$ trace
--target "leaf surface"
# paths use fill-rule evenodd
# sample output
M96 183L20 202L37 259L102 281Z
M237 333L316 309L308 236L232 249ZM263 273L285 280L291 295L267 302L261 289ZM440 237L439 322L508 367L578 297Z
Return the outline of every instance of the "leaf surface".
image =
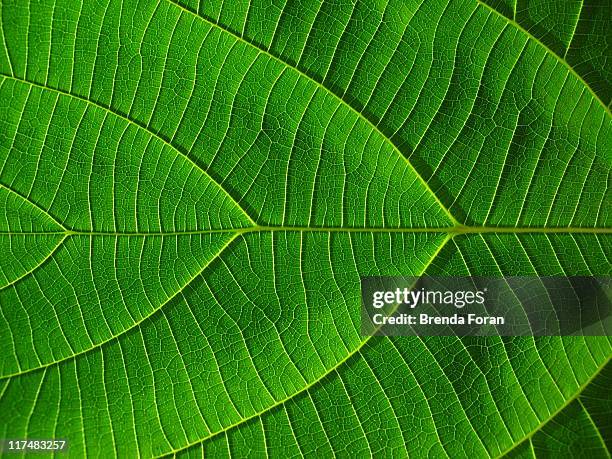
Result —
M456 0L445 2L293 2L85 1L3 2L0 11L0 245L5 253L0 262L0 438L68 438L71 454L132 456L189 455L359 456L364 455L495 457L505 454L549 455L566 445L609 456L606 414L590 401L598 397L610 405L603 389L612 348L609 337L527 338L368 338L359 335L359 277L371 275L610 275L610 178L612 121L609 110L609 67L602 33L611 18L600 14L589 24L570 1L567 7Z

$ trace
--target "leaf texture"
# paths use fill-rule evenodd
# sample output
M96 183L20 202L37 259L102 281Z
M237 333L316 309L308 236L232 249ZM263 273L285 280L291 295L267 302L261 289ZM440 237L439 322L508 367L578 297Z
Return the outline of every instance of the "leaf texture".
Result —
M604 1L556 1L546 2L534 0L486 0L482 3L487 4L530 35L553 53L582 79L599 100L610 109L612 101L612 75L610 70L611 48L606 38L609 28L609 18L612 13L612 4Z
M193 1L183 0L0 1L0 19L0 303L0 438L67 438L70 456L167 456L310 457L425 456L472 457L577 455L609 457L609 362L612 351L610 337L490 338L368 338L359 335L360 276L378 275L610 275L612 246L609 179L612 156L611 71L606 34L612 16L593 2L478 1Z

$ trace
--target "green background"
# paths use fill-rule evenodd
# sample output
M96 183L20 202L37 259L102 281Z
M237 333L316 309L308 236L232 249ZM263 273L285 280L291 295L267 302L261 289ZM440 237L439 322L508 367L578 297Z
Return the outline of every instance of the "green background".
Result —
M426 457L611 457L610 337L532 338L372 338L359 336L360 275L609 275L611 250L612 71L610 37L612 6L609 1L542 0L360 1L272 1L0 0L0 438L67 438L69 456L193 456Z

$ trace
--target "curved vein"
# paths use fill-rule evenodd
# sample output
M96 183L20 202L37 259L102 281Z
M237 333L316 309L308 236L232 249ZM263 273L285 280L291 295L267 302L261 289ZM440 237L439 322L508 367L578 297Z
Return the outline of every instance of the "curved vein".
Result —
M68 230L63 225L44 209L27 197L18 192L14 190L8 186L0 182L0 187L17 196L30 205L46 217L61 230L59 233L67 233ZM32 233L13 233L10 232L6 233L0 233L3 234L34 234ZM52 232L44 232L44 234L48 234Z
M188 444L180 448L169 451L158 457L163 457L167 455L173 454L204 442L216 436L226 432L243 424L251 420L259 417L277 407L281 406L320 383L329 375L335 371L354 356L360 353L363 347L375 336L371 335L362 340L359 344L344 357L318 377L300 389L284 398L277 401L261 411L248 416L213 433L203 438ZM427 264L423 266L421 274L425 272L451 238L451 236L447 236L440 244L429 260Z
M612 112L609 106L595 93L591 87L575 70L564 58L556 53L539 39L513 19L509 18L485 3L481 0L476 0L478 5L485 8L521 31L529 38L541 46L546 52L546 53L551 55L564 66L584 85L591 94L595 100L597 100L608 116L612 117Z
M301 76L311 82L338 101L361 119L388 144L389 144L400 158L402 158L413 172L421 184L435 200L453 224L459 223L456 219L441 201L437 195L408 159L390 139L372 121L337 94L309 75L297 67L286 62L273 54L268 50L249 41L225 27L177 3L173 0L164 0L190 15L230 35L236 40L245 44L252 48L298 73Z
M79 100L103 110L108 113L120 118L126 122L145 132L152 137L159 140L189 162L193 167L199 171L205 176L226 195L229 200L239 209L252 225L257 225L253 219L226 189L209 175L208 172L191 159L191 158L158 134L154 132L138 122L129 118L125 115L99 103L84 97L73 94L63 90L51 87L22 78L0 73L0 77L36 87L40 88L44 90L50 91Z
M126 328L119 333L111 336L89 347L72 354L72 355L58 359L40 366L31 368L10 374L4 375L0 377L0 381L7 380L11 378L43 369L60 363L64 361L70 360L99 348L107 343L112 341L124 335L133 329L140 326L144 322L153 316L167 304L180 294L196 279L205 271L208 266L222 254L233 241L237 239L240 233L235 232L233 236L224 244L220 248L200 270L187 280L184 285L170 296L162 303L130 326ZM61 240L64 242L66 237Z
M502 452L496 459L499 459L507 455L521 445L525 441L530 439L539 431L552 420L571 403L575 400L579 398L582 393L588 386L601 372L612 359L612 357L608 357L596 371L581 385L579 387L577 391L553 412L551 413L549 417L536 426L535 428L519 439L509 448Z
M63 244L64 242L69 236L68 234L65 234L51 250L50 250L48 255L41 260L34 266L15 279L7 283L7 284L0 288L0 291L9 287L20 281L22 279L31 274L40 267L56 253ZM21 233L24 235L29 235L32 233ZM7 233L0 233L1 236ZM45 234L55 234L53 233L42 233ZM63 234L61 233L54 233L57 234Z

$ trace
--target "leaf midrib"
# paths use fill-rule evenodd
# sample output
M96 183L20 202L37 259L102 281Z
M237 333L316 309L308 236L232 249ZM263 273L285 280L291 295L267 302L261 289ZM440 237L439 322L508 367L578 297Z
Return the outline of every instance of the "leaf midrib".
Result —
M233 236L205 263L201 269L196 273L180 288L155 309L119 333L88 348L66 357L39 366L0 376L0 381L13 377L36 371L77 357L100 347L120 337L135 328L155 314L190 285L192 281L201 275L212 262L221 256L230 245L241 236L252 233L279 232L324 233L415 233L446 234L447 237L423 269L423 273L434 260L438 252L451 240L457 236L473 234L612 234L612 228L528 228L506 227L472 227L459 225L440 228L363 228L311 227L271 227L255 226L246 228L194 231L167 233L119 233L63 231L51 232L26 232L20 233L0 232L0 236L64 235L64 236L47 256L38 264L14 281L3 287L0 291L13 285L20 280L31 274L58 252L71 237L171 237L219 233L229 233Z
M446 227L415 227L411 228L405 227L317 227L279 226L263 226L258 225L250 227L233 229L214 229L171 232L114 232L92 231L75 231L71 230L42 232L4 232L0 231L0 235L17 236L44 235L55 235L97 237L164 237L194 235L226 233L244 234L261 232L350 233L445 233L453 236L465 234L593 234L612 234L612 227L530 227L476 226L455 225Z
M320 383L328 376L360 352L373 336L368 336L344 357L318 377L295 392L267 407L261 411L242 419L215 432L211 433L207 436L177 449L169 451L157 457L165 457L183 451L240 426L253 419L260 417L275 408L281 406ZM191 279L183 288L156 309L129 328L125 330L118 335L91 348L69 357L35 368L11 375L0 377L0 381L23 374L28 373L59 364L64 361L74 359L86 353L93 351L107 343L118 338L147 320L166 305L170 301L190 284ZM601 371L612 358L608 357L587 380L580 386L578 390L548 417L526 435L517 441L506 451L500 457L512 450L523 442L531 437L581 394L588 385ZM470 233L465 229L476 229L474 228L462 227L463 233L450 234L442 241L427 263L422 269L424 273L451 239L456 235ZM213 260L219 257L239 236L238 231L193 278L197 278ZM247 228L240 232L252 232L263 231L263 229ZM308 230L318 230L315 228L304 228ZM278 228L270 228L266 230L278 230ZM606 229L607 233L612 232L612 229ZM493 230L499 230L499 228L487 228ZM380 229L385 232L389 232L389 230ZM364 231L373 231L365 229ZM480 231L472 231L477 233Z
M216 230L176 233L145 233L137 234L123 233L93 233L68 231L59 233L65 236L46 260L62 246L70 236L91 236L96 234L115 237L126 236L146 237L148 236L161 237L173 235L198 234L215 232L234 233L232 237L218 250L216 254L176 292L151 312L118 334L74 354L45 364L6 375L0 376L0 381L16 377L60 364L65 361L71 360L93 351L119 338L149 319L157 313L176 297L207 269L210 264L221 256L226 249L242 236L249 233L283 231L339 233L351 232L374 233L446 233L447 235L432 255L427 264L423 266L421 274L425 272L434 261L442 249L457 236L468 234L500 233L513 234L521 233L562 234L582 233L591 234L612 234L612 228L511 228L489 227L471 227L459 225L443 228L358 228L266 227L256 226L235 230ZM367 336L360 344L320 377L293 394L267 408L261 413L242 419L235 424L227 427L193 443L173 452L176 452L204 441L260 415L269 410L286 402L319 382L358 352L373 336ZM14 233L19 235L38 234L57 234L49 233ZM41 264L28 272L34 272Z
M286 66L313 83L339 101L359 117L389 145L403 159L422 185L446 214L452 225L438 228L349 228L323 227L315 228L305 227L263 226L258 224L226 189L220 184L205 170L177 147L147 126L107 106L85 97L29 80L0 72L0 77L10 79L75 98L109 112L121 118L159 140L185 158L222 190L253 226L237 230L226 229L161 233L129 233L82 231L69 229L57 232L68 236L75 235L142 236L219 233L224 232L237 232L238 234L257 231L309 231L332 232L338 231L361 232L446 232L452 235L472 233L572 233L605 234L612 233L612 228L584 227L556 227L552 228L536 227L521 228L509 227L465 226L458 221L408 159L388 136L383 133L377 125L343 98L308 74L262 47L248 40L222 25L183 6L172 0L164 0L190 15L216 28ZM610 110L585 81L563 58L555 53L542 42L514 20L507 17L480 0L475 0L478 5L490 11L508 22L537 43L562 64L579 80L602 106L608 115L612 116ZM45 212L51 218L57 222L52 216ZM27 234L40 234L35 232ZM37 204L31 203L38 208Z
M213 260L217 259L226 248L242 234L256 232L290 231L311 232L382 232L386 233L395 232L409 233L414 232L447 233L448 235L440 245L423 270L428 268L448 241L457 235L480 233L571 233L608 234L612 233L612 228L598 228L564 227L552 228L482 227L460 225L418 172L392 141L371 121L341 97L307 74L240 36L218 24L170 0L166 0L171 4L223 31L294 70L336 98L362 119L387 142L392 146L414 172L417 177L446 213L454 225L440 228L364 228L268 227L256 225L236 230L228 229L164 233L122 233L84 232L71 230L40 233L0 233L11 235L42 234L63 234L67 236L171 236L208 233L231 232L235 234L203 268L194 277L198 277ZM241 420L191 444L165 454L172 454L198 444L260 416L278 406L283 404L317 384L361 350L372 337L367 337L351 352L321 376L286 398L249 417ZM192 160L173 145L145 126L105 106L83 97L10 75L0 74L2 76L77 98L108 111L143 129L153 136L159 139L192 162ZM87 350L49 364L12 375L0 377L0 381L75 358L121 336L152 316L187 286L191 283L191 279L179 291L151 313L116 336ZM592 90L588 84L561 58L519 25L489 7L493 11L518 28L561 62L581 81L604 108L605 112L610 115L610 110ZM588 384L605 366L608 360L580 387L578 391L544 422L525 437L529 438L559 412L581 394ZM237 206L250 221L255 222L236 202ZM209 177L208 173L196 164L196 167ZM234 198L219 185L222 190L235 202ZM520 439L513 447L521 443L524 439ZM478 1L483 6L489 6Z

